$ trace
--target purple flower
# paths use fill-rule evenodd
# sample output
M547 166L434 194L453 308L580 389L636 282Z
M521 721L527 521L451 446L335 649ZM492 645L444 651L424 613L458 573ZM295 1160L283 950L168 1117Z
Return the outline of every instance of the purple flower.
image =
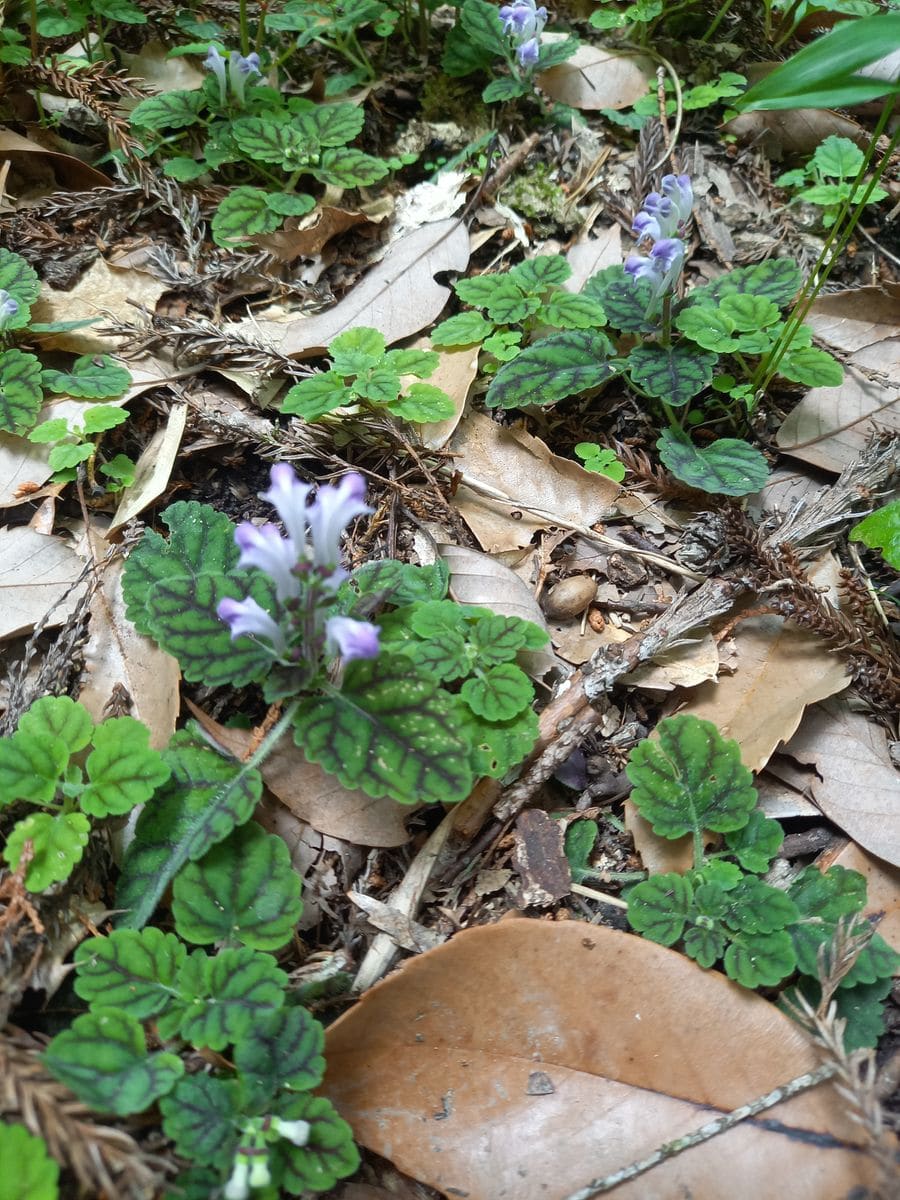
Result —
M271 485L268 491L259 493L260 498L269 502L277 511L298 556L305 555L307 539L307 500L313 488L299 481L293 468L288 463L279 463L272 467L270 475Z
M694 198L690 178L687 174L677 175L666 175L661 182L661 188L664 195L672 204L677 214L678 225L682 225L689 219L693 205Z
M685 253L684 243L677 238L668 238L657 241L651 250L649 256L629 255L624 264L624 270L635 279L648 278L654 287L654 298L673 288L683 265Z
M259 55L254 52L245 57L241 55L236 51L232 51L229 57L228 68L229 80L233 97L239 106L243 107L245 99L245 88L252 74L257 78L261 76Z
M278 655L285 653L287 646L285 635L277 622L252 597L241 601L227 598L220 601L217 610L219 618L229 625L232 639L245 635L265 638L270 642Z
M658 219L646 211L641 211L636 215L631 229L637 236L637 243L638 247L644 239L649 238L653 243L662 237L661 227Z
M517 54L520 65L525 68L532 67L538 63L540 50L539 38L533 37L518 47Z
M241 552L239 566L255 566L270 576L275 582L277 599L281 601L299 596L300 586L295 570L298 557L292 540L282 538L276 526L270 523L258 527L249 522L244 522L235 530L235 541Z
M19 304L5 289L0 289L0 330L6 327L10 319L16 315L19 311Z
M323 573L332 572L328 584L336 588L347 574L340 568L341 552L340 540L344 529L354 517L372 511L365 503L365 481L360 475L352 473L345 476L337 487L325 485L319 488L315 501L308 509L306 515L311 535L313 563Z
M224 106L227 100L227 84L225 59L214 45L209 45L208 53L203 65L214 72L218 81L220 104Z
M347 662L357 659L371 659L377 657L379 652L379 628L371 623L360 621L344 616L333 616L326 621L326 653L333 655L339 653L342 659Z
M504 33L513 36L518 43L524 42L539 36L545 26L548 14L545 6L537 7L534 0L516 0L511 4L502 6L498 12L503 25Z

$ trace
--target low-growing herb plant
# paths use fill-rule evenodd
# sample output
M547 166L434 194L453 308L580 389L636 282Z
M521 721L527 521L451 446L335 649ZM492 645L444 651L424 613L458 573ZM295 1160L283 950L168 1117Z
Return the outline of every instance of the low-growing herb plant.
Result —
M59 1165L49 1154L47 1146L42 1138L34 1135L21 1123L4 1123L0 1124L0 1163L15 1164L12 1190L7 1193L11 1200L57 1200L59 1193L58 1183Z
M80 43L85 57L90 60L94 57L112 59L107 43L108 34L115 25L133 26L147 24L148 14L130 0L73 0L60 3L44 0L44 2L28 5L27 18L31 28L33 45L38 37L52 39L64 37Z
M127 421L129 415L123 409L110 405L100 405L86 408L81 422L54 417L37 425L27 436L34 443L53 445L47 461L54 473L53 482L73 481L77 476L79 464L85 463L88 481L93 491L97 486L97 470L107 478L106 490L115 491L132 483L135 476L135 463L124 454L117 454L97 468L96 459L103 434Z
M68 878L82 857L94 825L109 818L122 817L147 800L169 777L170 769L160 754L149 747L149 732L143 724L130 717L111 718L95 726L85 707L67 697L45 697L35 702L21 718L14 734L0 741L0 811L8 809L14 818L22 808L31 810L13 823L5 842L2 859L13 869L17 869L28 842L32 849L25 876L25 886L36 894Z
M87 355L76 358L68 369L47 368L35 353L19 348L14 342L26 343L38 335L62 332L91 324L90 320L43 323L31 321L31 308L40 294L40 282L36 271L19 255L0 247L0 432L18 435L28 434L34 428L47 394L63 395L78 399L100 399L117 397L123 394L131 383L130 373L107 355Z
M581 442L574 447L575 455L582 459L585 469L592 472L604 475L617 482L624 480L626 473L626 468L618 459L614 451L594 443Z
M433 351L413 349L387 351L385 337L375 329L360 326L338 335L327 348L332 362L327 370L297 383L286 394L281 403L282 411L313 421L339 409L352 413L381 410L405 421L420 423L443 420L454 414L454 402L441 388L420 381L432 375L439 364L439 355ZM404 384L403 376L414 376L419 382Z
M877 509L850 530L850 540L861 542L869 548L878 550L886 562L900 572L900 500L895 500Z
M576 328L534 339L498 370L486 393L487 407L513 408L533 404L545 405L604 386L614 376L623 376L637 393L659 407L667 422L657 443L663 463L682 481L701 490L739 496L760 489L769 474L764 455L739 438L720 438L700 448L686 430L716 418L738 425L758 404L752 376L780 342L786 329L780 310L790 303L802 280L795 262L782 258L738 269L694 289L680 302L675 296L686 253L682 235L691 214L693 195L689 177L669 175L662 179L662 192L649 194L633 223L639 247L649 241L649 252L629 254L623 267L610 266L589 279L576 300L593 302L592 328ZM789 351L779 359L778 372L783 378L811 386L836 386L844 378L841 366L829 353L811 346L812 332L802 324L793 331ZM601 310L614 340L599 328ZM472 315L462 314L452 320L473 322Z
M693 867L685 873L655 874L627 890L629 924L645 936L665 946L677 946L706 969L720 962L728 976L746 987L782 987L793 982L805 991L815 987L818 949L831 941L837 920L862 913L866 898L866 881L859 873L835 866L823 873L813 866L803 869L785 890L766 883L759 877L767 872L784 839L780 825L759 811L750 771L742 764L738 743L724 738L713 724L688 714L660 721L656 737L637 744L626 769L633 786L631 800L658 836L674 839L690 836L693 841ZM835 995L841 1015L848 1017L847 1046L873 1045L882 1030L882 1005L900 961L900 956L875 933ZM704 842L711 835L719 835L709 851Z
M212 221L212 236L219 246L237 246L254 236L274 231L286 217L304 215L316 205L313 195L296 189L304 177L341 188L365 186L385 177L393 164L371 156L351 145L362 130L365 111L353 103L317 104L301 96L287 97L263 81L259 55L254 52L245 56L233 51L225 55L213 44L204 63L211 73L198 91L175 90L141 101L131 113L131 124L145 139L147 153L178 151L162 160L165 172L180 181L192 181L210 173L237 185L220 204Z
M344 59L351 69L345 72L330 73L325 86L326 96L338 95L375 78L376 72L369 49L360 38L362 31L368 31L381 41L383 49L395 30L400 15L396 8L379 0L291 0L279 11L266 15L266 28L271 33L288 33L294 35L290 50L282 55L282 59L313 46L324 48Z
M776 185L794 191L793 201L802 201L822 208L822 226L827 229L834 225L843 207L857 197L864 185L859 176L864 160L864 153L850 139L831 134L824 139L814 152L805 167L795 169L784 173L775 180ZM876 203L889 195L882 187L877 187L868 194L868 203Z
M567 37L560 41L543 41L541 36L548 18L547 9L531 0L515 0L500 7L485 0L464 0L459 10L459 19L447 36L441 66L450 77L461 77L477 71L494 72L498 59L507 65L508 74L494 79L482 90L482 99L486 102L510 101L531 94L535 91L535 75L565 61L575 53L579 44L577 38Z

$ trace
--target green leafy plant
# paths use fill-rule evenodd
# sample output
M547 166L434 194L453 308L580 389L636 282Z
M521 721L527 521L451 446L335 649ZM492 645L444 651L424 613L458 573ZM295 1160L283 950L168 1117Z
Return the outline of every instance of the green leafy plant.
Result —
M54 470L53 482L69 481L76 478L79 465L85 462L89 484L96 487L96 458L103 434L127 421L129 415L123 409L110 405L99 405L84 409L82 422L60 418L52 418L37 425L27 436L30 441L41 444L52 444L47 464ZM122 453L99 465L99 472L107 477L109 491L117 490L133 482L135 474L135 463Z
M268 700L289 699L283 718L259 751L264 757L288 727L309 760L320 763L346 785L408 803L463 800L479 774L501 774L526 754L537 735L530 682L513 660L520 649L535 649L547 636L529 623L445 602L448 575L445 567L413 568L388 560L346 575L339 563L340 523L365 510L360 477L348 476L339 488L321 488L315 504L307 506L308 488L298 482L289 466L273 468L273 487L264 496L275 504L291 536L282 540L274 527L234 526L222 515L201 504L175 504L162 515L172 534L168 541L149 531L127 562L123 586L129 619L178 659L186 678L212 686L260 684ZM426 614L440 601L443 624L439 634L428 630ZM129 880L144 879L159 868L151 852L149 865L125 872ZM161 833L157 819L168 803L165 792L146 821ZM378 607L394 609L380 618L380 629L366 620ZM137 846L154 845L155 832L143 837L139 821ZM452 663L439 662L449 645L459 651ZM179 854L193 859L188 832ZM243 787L259 758L243 767ZM201 822L216 807L205 802ZM180 822L167 813L166 820L177 828Z
M283 411L314 421L341 408L351 414L368 411L385 411L403 420L422 423L446 419L454 414L454 402L442 389L420 381L432 375L439 363L439 355L433 351L411 349L387 351L384 336L374 329L360 326L338 335L327 348L332 361L327 370L297 383L284 396L281 406ZM413 376L419 382L405 383L403 376Z
M896 570L900 570L900 500L895 500L873 512L851 529L850 540L860 541L870 548L879 550L886 562Z
M111 718L95 726L85 707L67 697L46 697L36 701L21 718L14 734L0 741L0 807L15 816L22 804L37 809L17 820L10 829L3 852L4 861L15 870L30 843L32 854L24 877L28 890L41 893L53 884L66 880L82 857L94 821L124 816L151 796L168 778L171 770L157 751L150 749L148 728L130 717Z
M77 357L66 370L46 367L35 353L12 345L12 341L27 342L40 335L65 331L92 323L88 321L39 323L31 321L31 307L39 297L40 283L35 270L19 255L0 247L0 432L21 435L33 430L47 393L82 399L100 399L120 396L131 383L131 374L106 355Z
M594 298L569 292L562 286L571 275L571 267L562 255L539 255L520 264L503 274L483 275L457 281L453 289L467 309L439 323L431 333L431 344L440 347L462 347L480 344L490 357L484 368L487 373L495 372L499 364L514 360L521 351L523 343L540 331L555 330L597 330L606 323L606 315L601 304Z
M606 447L602 447L595 443L582 442L577 444L574 448L575 455L582 459L586 470L603 475L617 482L624 480L626 473L626 468L617 458L614 451Z
M267 14L266 27L269 32L293 34L291 56L312 46L321 47L343 58L350 67L350 71L330 73L325 88L325 95L334 96L374 79L376 72L369 49L359 35L368 30L385 45L397 26L400 15L395 7L377 0L290 0L279 12Z
M783 173L775 181L778 186L793 189L795 193L794 200L819 206L823 209L822 223L825 228L833 227L844 205L852 201L862 186L860 175L865 155L850 139L831 134L817 147L806 166ZM868 193L867 202L872 204L889 196L884 189L877 187Z
M89 60L113 57L107 45L108 36L116 25L132 26L147 24L148 14L130 0L74 0L70 3L56 3L48 0L29 6L27 18L33 34L43 38L53 39L65 37L74 42L80 42L83 55Z
M227 60L213 44L205 61L212 73L198 91L175 90L141 101L131 113L131 125L144 137L147 153L178 151L162 160L166 173L181 181L193 181L211 172L236 185L219 205L212 223L212 237L221 246L237 246L257 235L274 231L287 216L300 216L314 208L315 198L296 187L305 178L341 188L365 186L385 177L393 164L367 154L351 145L360 133L365 119L363 109L351 103L317 105L302 96L289 97L261 82L259 55L242 56L232 51Z
M464 0L459 9L459 19L447 36L441 66L450 77L460 77L479 71L493 73L499 60L505 63L509 73L492 80L481 92L484 102L510 101L534 93L534 75L566 61L575 53L579 44L577 38L567 37L560 41L542 41L541 34L547 19L547 11L533 0L513 0L500 8L486 0Z
M274 1187L289 1195L326 1191L355 1170L359 1160L350 1129L327 1100L310 1095L324 1075L323 1029L303 1008L297 1007L274 957L246 944L209 954L199 948L189 952L181 938L207 940L209 919L229 938L262 940L280 946L290 933L285 917L295 923L300 908L295 887L286 892L281 872L270 887L276 895L267 912L258 911L251 921L252 933L241 917L265 890L265 866L273 860L265 847L269 840L287 854L283 841L250 825L239 832L241 844L223 843L197 865L208 904L176 909L176 931L120 929L82 943L76 952L75 991L90 1007L51 1042L43 1056L46 1067L95 1111L123 1116L142 1112L159 1101L164 1133L174 1141L177 1152L195 1167L209 1168L210 1191L226 1183L226 1194L247 1196L250 1189ZM229 854L238 893L225 928L213 914L216 882ZM180 1053L191 1048L228 1052L213 1071L188 1076ZM148 1051L145 1025L150 1021L164 1049ZM193 894L196 877L185 886Z
M676 99L674 85L668 77L664 85L666 114L672 117L680 109L684 112L715 108L723 101L727 102L721 117L724 121L736 115L729 103L744 92L747 81L745 75L732 71L726 71L703 82L696 83L681 90L680 98ZM637 130L650 118L658 116L660 108L660 99L655 85L646 95L638 99L630 110L602 109L603 116L614 124Z
M715 725L688 714L660 721L656 736L635 746L626 769L633 786L632 801L657 834L665 838L692 837L694 866L686 872L655 875L627 890L629 923L639 932L662 945L677 945L706 969L721 961L727 976L747 987L782 986L799 973L802 987L816 979L818 949L832 939L837 920L862 912L866 896L865 879L858 873L834 866L824 873L809 866L784 890L761 881L783 840L780 826L756 808L757 796L750 771L742 764L738 743L723 738ZM876 933L836 993L840 1008L849 1018L848 1047L864 1044L875 1024L900 956ZM718 834L713 850L705 850L705 839Z
M14 1169L5 1171L0 1179L0 1200L57 1200L59 1168L57 1163L50 1157L46 1144L42 1138L31 1134L25 1126L17 1123L2 1123L0 1127L0 1162L13 1165Z

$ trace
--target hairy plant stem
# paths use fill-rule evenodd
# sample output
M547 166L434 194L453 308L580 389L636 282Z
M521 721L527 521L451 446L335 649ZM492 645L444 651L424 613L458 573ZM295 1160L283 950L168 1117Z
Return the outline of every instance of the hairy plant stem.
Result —
M755 396L762 394L766 389L822 287L827 280L834 265L845 248L863 211L886 169L900 140L900 127L894 134L879 164L851 213L850 207L874 157L878 142L894 109L894 98L885 105L850 193L842 203L838 215L819 256L779 337L767 356L761 360L751 382Z
M246 57L250 51L250 42L249 27L247 5L247 0L239 0L239 27L240 49L241 54Z
M276 748L281 739L290 727L302 701L298 698L290 701L279 719L248 758L242 762L240 775L230 783L235 784L239 778L265 761Z

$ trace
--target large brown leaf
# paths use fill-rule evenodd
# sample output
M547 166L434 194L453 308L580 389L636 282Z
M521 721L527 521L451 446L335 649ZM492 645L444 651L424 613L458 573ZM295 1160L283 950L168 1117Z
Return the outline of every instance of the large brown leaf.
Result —
M351 1125L358 1141L449 1196L480 1200L560 1200L591 1179L625 1166L671 1140L817 1066L817 1056L799 1027L765 1000L672 951L632 935L575 921L560 924L514 919L459 934L448 944L408 962L328 1029L325 1090ZM692 1196L697 1200L754 1200L783 1195L787 1179L792 1200L835 1200L875 1179L874 1165L858 1150L859 1133L839 1096L826 1084L665 1163L648 1175L616 1189L616 1199L645 1200Z
M646 56L585 44L580 47L573 56L558 66L541 73L537 78L541 89L558 102L586 111L605 109L621 109L629 107L646 94L653 76L654 63Z

